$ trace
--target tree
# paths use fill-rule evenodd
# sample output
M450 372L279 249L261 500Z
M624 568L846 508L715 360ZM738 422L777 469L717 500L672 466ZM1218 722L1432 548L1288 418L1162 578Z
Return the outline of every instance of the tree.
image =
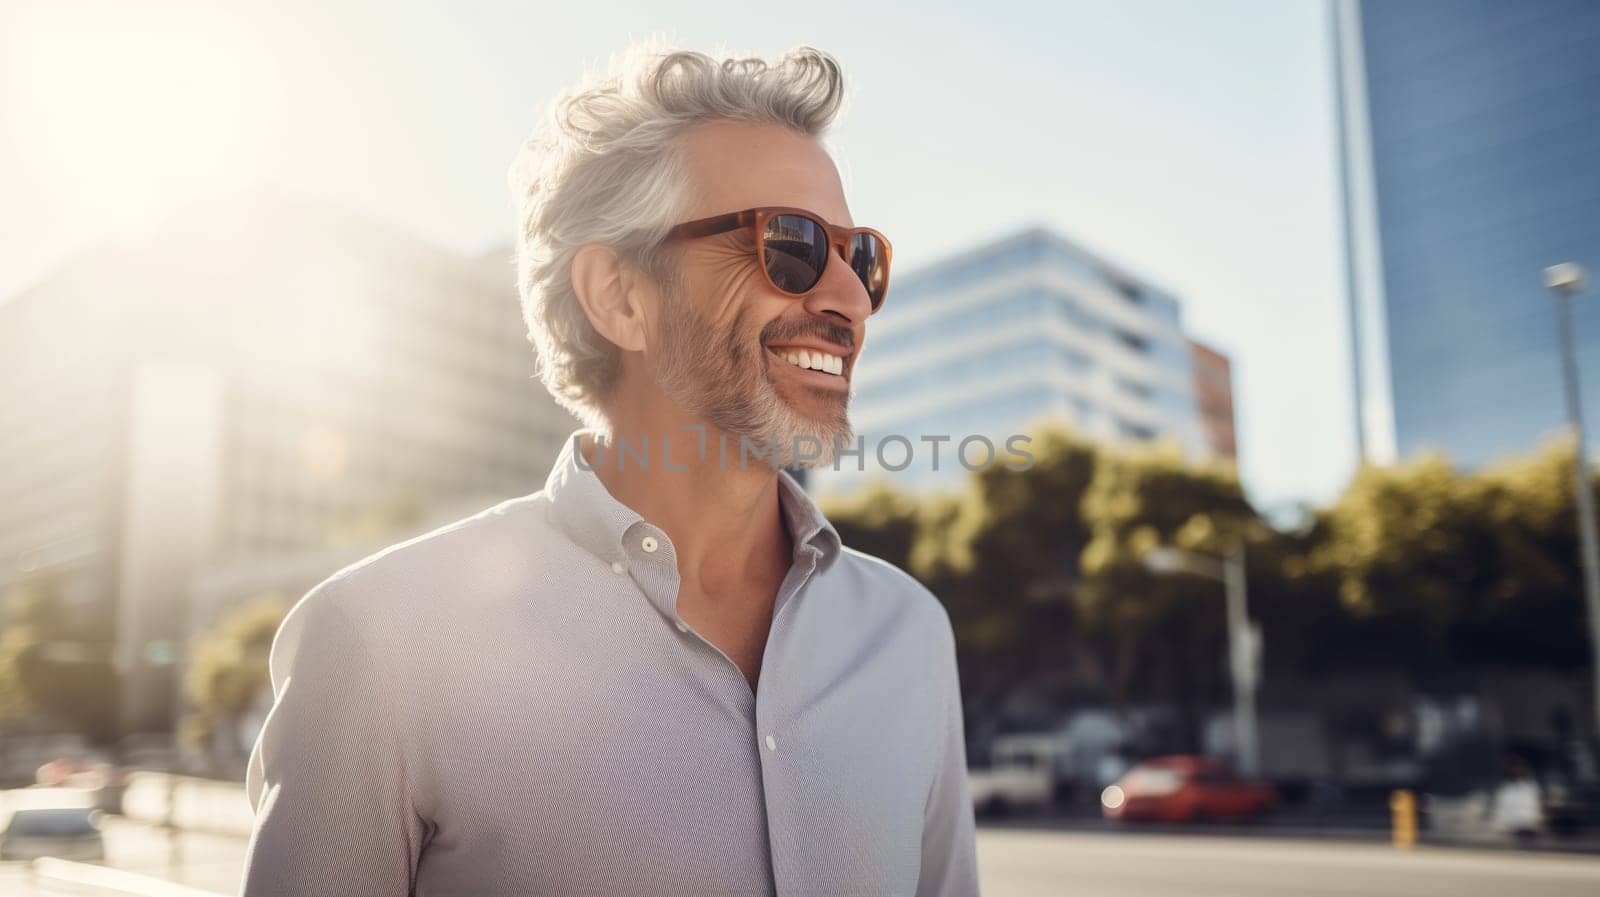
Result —
M1184 574L1156 575L1144 567L1145 554L1161 544L1218 557L1238 544L1264 540L1270 533L1248 504L1231 466L1187 464L1175 446L1135 449L1102 456L1083 502L1083 514L1093 536L1080 557L1085 579L1075 596L1084 627L1097 638L1113 695L1120 701L1135 699L1172 701L1183 711L1187 738L1196 737L1201 710L1224 695L1225 616L1221 586L1213 580Z
M33 707L22 687L20 669L24 658L37 637L30 629L24 626L7 623L0 631L0 722L24 717L33 711Z
M971 475L963 492L934 506L924 518L929 522L913 554L913 571L945 598L955 624L965 687L973 701L984 705L1029 684L1053 691L1072 687L1083 661L1071 598L1078 582L1078 558L1090 535L1081 513L1081 502L1097 467L1098 451L1060 426L1045 425L1031 433L1032 466L1022 472L995 465Z
M1441 456L1426 455L1392 468L1363 467L1336 501L1288 532L1270 527L1246 499L1232 466L1191 463L1173 447L1105 448L1078 441L1064 429L1045 428L1034 435L1032 470L992 468L971 476L952 494L915 497L881 484L829 510L845 541L908 569L944 602L954 626L968 707L986 707L1026 686L1065 683L1082 695L1097 688L1114 700L1176 705L1184 712L1192 741L1201 711L1227 701L1224 589L1215 580L1183 574L1155 576L1141 563L1148 550L1163 545L1215 556L1245 546L1251 615L1264 628L1266 681L1284 686L1355 669L1400 672L1419 682L1488 665L1539 666L1574 672L1589 662L1578 576L1570 440L1464 475Z
M3 602L6 620L0 635L0 715L18 716L35 714L54 720L96 745L111 745L118 734L119 676L114 665L112 641L98 636L90 622L72 619L67 613L60 578L44 573L15 583L8 591Z
M193 746L210 751L219 747L226 753L237 755L244 749L235 736L238 724L270 682L268 664L272 642L290 604L282 595L268 594L246 602L230 612L210 631L197 638L191 648L191 657L185 685L187 692L197 709L184 720L184 737Z
M1569 671L1584 670L1591 661L1582 599L1572 471L1575 460L1575 444L1569 437L1549 442L1541 451L1525 458L1513 458L1488 468L1465 484L1471 500L1493 535L1496 563L1493 575L1450 631L1450 653L1454 663L1496 663L1514 666L1539 666Z
M1418 675L1434 675L1487 663L1577 669L1587 662L1578 575L1572 482L1573 445L1562 439L1529 456L1505 460L1469 474L1459 473L1442 455L1432 454L1389 468L1364 467L1334 505L1320 516L1321 538L1309 557L1314 568L1338 577L1342 604L1368 629L1388 634L1393 655Z
M911 553L920 525L921 503L881 479L872 481L865 489L846 497L823 502L824 513L839 534L844 544L889 562L902 569L909 569Z

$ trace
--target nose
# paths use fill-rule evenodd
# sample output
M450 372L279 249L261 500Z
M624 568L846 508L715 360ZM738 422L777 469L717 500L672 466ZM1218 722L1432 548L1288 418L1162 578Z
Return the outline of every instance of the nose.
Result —
M813 314L830 316L852 325L864 322L871 312L870 298L861 280L844 257L842 249L838 246L831 246L829 259L820 282L804 300L807 310Z

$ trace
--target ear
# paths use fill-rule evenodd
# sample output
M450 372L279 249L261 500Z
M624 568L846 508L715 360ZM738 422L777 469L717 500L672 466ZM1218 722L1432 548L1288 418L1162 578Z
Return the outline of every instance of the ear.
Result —
M591 324L599 334L623 351L644 351L647 346L648 314L638 288L641 281L631 267L625 264L611 248L597 244L589 244L580 248L573 260L571 271L571 283L581 305Z

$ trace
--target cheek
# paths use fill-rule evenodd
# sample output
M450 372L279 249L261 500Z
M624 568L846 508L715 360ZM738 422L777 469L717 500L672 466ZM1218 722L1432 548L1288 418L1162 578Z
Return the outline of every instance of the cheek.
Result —
M726 254L711 258L697 273L691 295L697 297L702 304L702 315L716 325L725 326L739 317L768 287L749 256Z
M749 314L747 308L735 311L732 321L725 331L724 350L728 360L737 367L745 369L761 367L763 360L762 355L764 349L761 343L759 323Z
M714 365L733 364L739 368L761 370L767 361L761 335L765 325L785 314L794 312L795 303L773 293L748 255L718 253L685 273L685 295L676 299L697 303L690 320L702 330L697 335L703 340L692 340L723 357L700 359Z

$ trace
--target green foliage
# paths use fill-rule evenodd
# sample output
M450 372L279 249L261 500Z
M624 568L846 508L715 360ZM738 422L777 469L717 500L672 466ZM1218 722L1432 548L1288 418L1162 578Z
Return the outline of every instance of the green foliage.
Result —
M52 719L96 744L109 744L117 735L120 680L113 662L113 643L99 637L90 623L68 617L59 580L47 575L19 581L3 597L4 625L0 632L0 718L37 715Z
M24 717L33 710L31 702L22 687L20 669L30 647L37 639L36 635L24 626L6 625L0 632L0 721Z
M1341 498L1320 517L1326 536L1309 556L1313 568L1333 574L1340 582L1340 599L1359 619L1407 626L1418 635L1412 658L1434 664L1496 663L1574 668L1585 662L1573 481L1574 451L1571 441L1559 439L1531 456L1506 460L1466 476L1458 472L1442 456L1430 455L1392 468L1363 468Z
M1019 472L996 467L971 475L959 492L917 499L881 483L828 509L845 542L911 571L945 603L955 627L968 698L1002 694L1023 683L1091 678L1113 699L1170 701L1192 710L1226 698L1224 591L1215 579L1189 574L1154 575L1141 562L1158 545L1217 557L1239 546L1245 551L1251 615L1265 630L1267 670L1314 677L1352 669L1390 669L1419 675L1491 664L1580 670L1587 662L1573 518L1572 445L1567 441L1466 475L1432 454L1389 468L1363 467L1335 503L1313 515L1303 532L1282 532L1266 524L1246 499L1232 466L1188 464L1174 447L1108 450L1084 443L1058 427L1033 434L1034 468Z
M1100 650L1112 693L1122 699L1145 694L1182 695L1192 706L1221 687L1218 660L1223 642L1222 590L1216 580L1188 575L1160 575L1147 570L1142 560L1154 547L1167 546L1217 556L1265 534L1230 467L1187 465L1175 447L1152 447L1101 456L1081 510L1092 534L1079 559L1085 578L1075 597L1083 627Z
M1078 556L1092 534L1080 508L1098 467L1095 449L1061 429L1052 428L1036 433L1031 448L1036 461L1030 469L1018 472L1000 466L988 467L973 478L977 502L967 510L973 522L962 531L965 567L993 583L993 575L1016 591L1043 583L1060 594L1069 589L1077 576Z
M191 659L185 684L187 692L197 708L183 723L183 734L193 745L208 748L249 709L262 690L269 687L268 662L272 641L290 605L282 596L271 594L244 603L225 616L214 629L197 638L191 646Z
M919 528L921 509L914 499L882 480L875 480L866 488L846 498L823 503L822 509L846 545L885 560L903 569L909 569L912 550Z
M1472 548L1484 546L1486 536L1475 517L1471 491L1443 456L1425 455L1409 463L1386 468L1364 466L1336 504L1326 512L1330 537L1313 555L1314 561L1341 574L1341 598L1350 609L1361 614L1402 612L1417 615L1434 626L1443 626L1461 589L1488 574L1482 557L1473 555Z

